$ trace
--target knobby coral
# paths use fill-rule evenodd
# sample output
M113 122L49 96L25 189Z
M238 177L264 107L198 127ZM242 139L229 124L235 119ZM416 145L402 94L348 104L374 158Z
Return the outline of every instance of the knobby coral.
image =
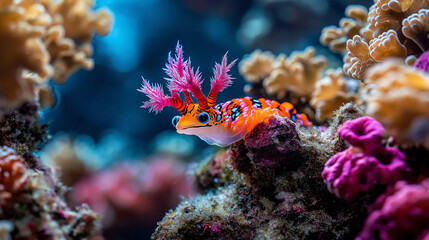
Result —
M52 99L45 96L49 90L46 84L49 78L53 77L58 83L62 83L68 75L82 67L88 69L92 68L92 61L90 57L92 53L91 41L93 32L105 36L109 31L112 16L105 10L92 11L92 1L84 0L73 1L69 0L56 1L50 0L27 0L23 1L5 0L0 5L0 50L2 54L0 61L1 78L0 87L0 106L5 109L12 109L24 101L33 100L38 97L40 86L45 89L41 100ZM47 105L49 101L41 103Z
M322 31L321 40L322 44L329 45L330 50L345 53L343 68L347 75L356 79L363 80L366 70L372 65L389 57L398 57L403 58L408 65L412 65L415 61L417 56L423 52L428 50L428 11L429 3L425 0L375 0L368 13L364 6L350 6L346 11L346 15L352 18L345 18L340 21L340 28L332 26L326 28Z
M289 57L283 54L278 55L273 62L274 56L268 52L261 53L258 49L247 57L243 58L239 65L240 73L242 73L246 81L251 84L245 86L245 93L264 97L269 95L280 101L287 101L292 103L298 110L307 114L312 118L314 112L309 108L308 103L315 88L315 82L322 77L322 71L327 67L327 59L323 56L316 56L315 48L311 47L307 47L304 51L292 53Z
M328 187L329 191L341 198L349 200L355 199L359 193L368 191L378 184L392 184L399 180L407 170L405 160L405 155L397 149L389 147L383 147L381 142L384 129L380 123L373 119L368 117L362 117L345 123L344 123L339 131L339 136L351 144L352 146L342 152L336 154L326 162L322 175Z
M362 230L356 239L358 240L387 239L427 239L429 226L429 180L427 179L419 184L408 184L404 181L399 182L386 193L380 196L377 200L374 205L370 207L370 214L366 220Z
M325 73L325 77L321 79L316 82L315 87L310 104L315 108L316 112L316 117L319 122L323 122L332 118L335 110L339 109L344 103L351 102L356 102L357 98L356 90L359 84L356 80L352 79L345 79L342 69L328 69Z
M367 84L362 91L361 96L363 103L366 107L367 114L375 118L385 126L389 135L393 136L400 144L409 143L419 144L429 148L429 113L428 109L429 105L429 74L404 65L397 61L392 60L381 63L375 66L369 71L365 81Z
M334 52L345 53L346 51L346 45L347 41L357 35L361 34L367 24L368 10L366 7L359 5L350 5L345 9L345 14L347 18L342 18L339 23L339 27L331 26L325 27L322 31L320 38L320 42L325 46L329 46L330 50ZM368 40L372 38L371 36Z

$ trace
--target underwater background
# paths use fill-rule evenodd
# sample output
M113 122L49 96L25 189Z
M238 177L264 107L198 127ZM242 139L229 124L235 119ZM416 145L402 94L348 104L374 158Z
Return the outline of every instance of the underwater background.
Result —
M0 152L0 239L216 239L429 239L429 0L96 0L5 0L0 3ZM215 65L227 52L228 62L238 59L230 70L232 84L217 96L216 103L224 103L217 111L227 114L231 99L240 98L255 112L235 115L247 125L239 131L246 132L239 140L225 147L210 145L198 137L177 133L172 118L181 114L172 107L147 109L158 97L148 94L142 78L172 92L174 76L162 69L169 68L169 53L177 62L179 46L183 46L184 61L191 57L193 66L202 73L201 91L208 94ZM279 106L265 99L290 104ZM267 116L257 119L258 109Z

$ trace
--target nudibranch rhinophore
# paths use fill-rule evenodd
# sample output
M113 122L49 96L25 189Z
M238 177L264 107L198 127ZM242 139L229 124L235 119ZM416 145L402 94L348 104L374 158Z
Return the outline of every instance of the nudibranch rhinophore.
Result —
M214 76L211 80L211 89L207 98L202 92L201 87L202 82L201 75L198 69L195 72L191 65L191 60L184 61L182 46L178 43L176 47L176 54L174 59L169 53L168 61L164 70L168 76L166 79L168 83L167 87L170 92L171 96L165 95L162 86L158 85L151 85L148 81L143 78L143 83L139 91L147 95L149 101L143 103L141 107L148 108L152 111L159 112L166 106L171 106L177 109L183 116L176 116L171 120L178 133L197 136L209 144L224 147L242 139L259 123L268 117L277 114L283 117L287 117L302 126L312 126L306 115L297 113L292 104L287 102L281 103L261 98L257 99L248 97L233 99L224 103L216 104L216 98L218 93L222 91L232 83L232 77L228 73L236 60L229 64L227 62L227 54L225 54L220 64L216 63L214 70ZM191 97L191 93L197 99L198 103L194 103ZM185 101L180 98L179 92L184 93Z

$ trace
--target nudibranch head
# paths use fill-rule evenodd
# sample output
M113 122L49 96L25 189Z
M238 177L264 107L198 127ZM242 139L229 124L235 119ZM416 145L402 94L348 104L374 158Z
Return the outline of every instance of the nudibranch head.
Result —
M213 108L207 109L203 111L199 108L199 104L189 104L187 111L184 115L180 117L175 127L176 127L178 133L183 133L187 134L187 132L193 132L194 129L211 127L217 125L216 118L217 115Z

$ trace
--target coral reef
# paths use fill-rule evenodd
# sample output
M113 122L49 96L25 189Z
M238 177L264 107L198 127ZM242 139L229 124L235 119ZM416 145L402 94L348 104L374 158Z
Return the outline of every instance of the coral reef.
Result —
M370 207L370 213L366 221L362 230L356 239L358 240L385 239L426 239L428 236L427 229L429 229L428 221L429 217L428 200L429 202L429 180L427 179L419 184L408 184L404 181L399 182L376 200L373 206Z
M31 168L25 163L21 156L17 155L13 149L3 146L0 155L1 174L0 181L2 188L0 196L0 219L2 219L2 239L95 239L101 237L100 231L101 227L98 215L93 212L85 205L73 209L69 208L62 198L65 188L56 178L53 170L46 165L42 171Z
M137 222L143 225L151 223L152 219L160 219L167 210L175 206L179 202L181 194L188 196L193 195L192 185L185 175L185 168L183 164L173 159L158 156L147 159L147 163L141 162L135 162L123 163L102 171L97 172L77 183L72 190L70 198L76 204L86 203L102 216L105 228L109 227L118 228Z
M322 71L327 67L327 59L322 56L316 56L315 48L309 47L302 52L294 52L288 57L282 54L278 55L274 61L274 56L268 52L261 53L258 49L248 56L242 59L239 65L239 69L245 79L250 85L245 85L245 93L263 97L268 96L272 96L280 102L287 101L293 104L298 110L307 114L312 120L314 115L314 110L308 105L314 90L316 81L322 77Z
M361 116L361 111L352 104L347 104L337 111L332 127L323 132L313 129L297 128L293 122L286 118L275 116L257 125L248 137L232 145L227 162L231 162L234 182L220 188L214 193L203 195L183 201L176 209L167 213L152 236L153 239L299 239L348 239L357 234L365 216L365 209L371 197L365 196L354 202L340 201L327 191L320 175L325 161L336 152L342 150L347 146L338 138L337 130L344 122Z
M366 107L366 113L376 119L385 126L388 134L394 137L396 142L407 145L422 145L429 149L429 136L428 131L429 113L428 109L429 103L429 74L404 65L397 61L392 60L377 65L372 68L365 79L366 85L362 91L361 95L361 99Z
M362 6L356 5L349 6L346 10L346 18L341 19L340 23L340 27L330 26L323 29L320 40L323 45L328 46L331 50L345 54L343 68L346 74L351 77L356 79L363 80L365 73L370 66L391 57L396 57L403 58L407 65L412 65L421 53L428 50L428 10L429 4L425 0L397 1L376 0L369 10Z
M330 50L334 52L345 53L346 49L347 40L352 39L355 35L359 35L360 33L367 24L368 10L366 7L359 5L350 5L345 9L345 14L347 18L342 18L339 23L339 27L333 26L329 26L324 28L320 37L320 41L323 45L328 46Z
M323 170L322 176L326 183L329 191L335 194L337 197L349 200L355 199L361 192L365 192L371 190L376 184L392 184L404 177L407 170L404 154L395 148L383 147L381 143L384 129L380 123L373 119L368 117L362 117L355 120L349 121L343 124L338 132L339 136L352 145L351 147L335 155L327 161Z
M310 102L311 106L313 106L316 112L316 118L319 122L323 122L332 118L334 111L340 108L344 103L351 102L356 102L358 97L356 91L359 85L359 83L353 79L345 79L342 69L328 69L325 73L325 77L317 81L315 85L315 89L312 94L312 98Z
M49 139L47 132L47 124L39 124L39 116L37 104L29 103L28 102L23 104L15 110L1 114L0 119L0 146L7 146L15 150L19 155L23 156L27 163L32 167L38 167L39 161L33 156L33 152L42 148Z
M214 156L207 161L201 163L198 169L194 171L196 189L201 193L205 193L216 190L220 187L229 185L233 183L234 175L232 170L230 164L228 156L229 152L225 150L219 150Z
M9 110L15 108L25 101L30 101L39 98L39 90L43 89L40 98L41 104L45 106L53 103L52 98L47 82L51 77L58 83L63 83L68 76L80 68L91 69L93 65L91 58L92 52L91 42L93 33L105 35L109 32L112 16L105 10L92 11L92 1L82 0L75 1L71 0L53 1L49 0L43 1L34 0L22 1L5 0L0 5L0 28L2 60L0 64L1 75L0 90L0 108Z
M414 65L415 68L428 72L429 72L429 51L427 51L420 55L419 57L416 61Z

